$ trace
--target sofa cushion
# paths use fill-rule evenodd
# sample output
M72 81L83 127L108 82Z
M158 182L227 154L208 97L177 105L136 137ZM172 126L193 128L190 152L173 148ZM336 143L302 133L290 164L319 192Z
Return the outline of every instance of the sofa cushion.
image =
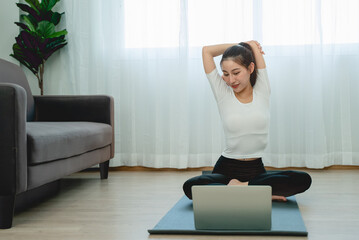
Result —
M108 124L89 122L27 122L26 126L27 128L27 140L28 164L33 165L66 158L77 155L107 146L112 143L112 127Z

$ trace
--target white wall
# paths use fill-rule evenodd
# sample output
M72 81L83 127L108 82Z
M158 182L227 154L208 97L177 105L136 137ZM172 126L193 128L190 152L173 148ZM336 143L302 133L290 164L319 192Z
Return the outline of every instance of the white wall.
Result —
M2 0L0 3L0 35L1 33L0 42L0 58L19 64L17 60L9 56L12 52L12 46L15 42L15 38L19 32L19 28L13 23L19 20L19 10L15 3L18 1L10 0Z

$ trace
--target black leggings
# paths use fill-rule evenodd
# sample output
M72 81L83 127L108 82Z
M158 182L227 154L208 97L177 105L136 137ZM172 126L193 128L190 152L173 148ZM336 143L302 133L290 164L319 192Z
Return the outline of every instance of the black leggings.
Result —
M250 161L244 161L233 159L231 159L221 156L217 162L211 174L206 174L194 177L186 181L183 186L184 194L190 199L192 199L191 187L195 185L205 185L216 184L227 185L231 179L236 179L242 182L249 182L249 185L270 185L272 188L272 195L289 196L304 192L310 187L312 181L310 175L304 172L296 171L273 171L267 172L264 167L261 158Z

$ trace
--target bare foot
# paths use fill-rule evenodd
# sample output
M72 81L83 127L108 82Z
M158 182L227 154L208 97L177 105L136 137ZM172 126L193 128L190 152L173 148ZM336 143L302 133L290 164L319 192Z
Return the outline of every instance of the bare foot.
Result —
M272 195L272 201L286 202L287 201L286 197L282 196Z
M229 183L226 185L231 185L244 186L248 186L248 182L242 182L236 179L231 179Z
M248 186L248 182L242 182L236 179L231 179L229 183L226 185L231 186L229 185L234 186ZM287 201L286 197L282 196L274 195L272 195L272 201L286 202Z

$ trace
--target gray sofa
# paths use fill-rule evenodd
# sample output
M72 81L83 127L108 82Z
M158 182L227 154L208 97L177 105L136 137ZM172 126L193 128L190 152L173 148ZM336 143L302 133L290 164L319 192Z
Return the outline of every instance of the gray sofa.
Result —
M108 175L109 161L114 155L114 122L113 97L101 95L85 96L33 96L31 92L26 78L21 68L13 63L0 59L0 229L12 227L12 222L16 197L59 179L65 176L85 169L100 163L100 173L101 179L107 179Z

